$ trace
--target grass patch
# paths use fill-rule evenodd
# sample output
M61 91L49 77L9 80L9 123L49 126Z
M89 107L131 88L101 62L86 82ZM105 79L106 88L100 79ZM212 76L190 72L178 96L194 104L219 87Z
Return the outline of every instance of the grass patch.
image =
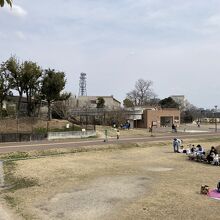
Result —
M14 208L18 205L18 201L13 197L8 195L6 195L3 197L4 199L7 203L7 205L8 203L10 207Z
M31 187L35 186L39 186L37 179L30 178L20 177L15 176L16 164L15 162L9 161L5 161L4 163L5 183L6 189L1 192L2 196L2 197L8 205L16 211L22 218L26 220L35 219L33 215L31 214L26 214L23 209L22 206L23 201L17 198L15 192L17 190Z
M81 127L77 125L72 125L74 126L70 126L69 128L64 127L62 128L55 128L47 130L47 128L41 127L36 128L34 129L34 133L39 134L45 134L49 131L50 132L60 132L75 131L81 131L82 129Z
M37 152L36 158L37 157L42 157L47 156L60 155L64 154L67 152L60 150L54 149L52 150L45 150Z
M205 142L220 142L220 137L214 137L210 138L200 139L200 141Z
M39 127L40 128L34 128L34 133L39 134L46 134L47 132L47 128L43 128Z
M15 162L10 161L6 161L5 163L4 161L4 165L5 181L5 185L9 187L8 188L7 191L11 191L12 192L21 189L31 187L38 185L39 185L37 180L33 178L19 177L15 176L14 173L16 169L16 165Z
M16 212L21 216L22 216L22 218L26 220L35 219L34 216L35 215L26 214L24 213L22 208L20 206L20 202L14 197L6 194L3 198L5 201L11 208L15 209Z
M1 156L0 159L5 160L15 160L24 159L30 157L29 153L25 152L12 152L14 153L9 153Z
M152 142L148 143L142 142L138 142L140 143L129 143L113 144L109 144L107 143L99 146L85 147L81 147L69 149L64 148L62 149L40 150L42 151L21 152L17 152L4 154L0 157L0 159L5 161L5 163L9 163L17 160L34 159L41 157L54 156L64 155L67 154L76 153L87 152L96 151L115 150L115 149L126 150L126 149L140 147L138 148L155 147L162 147L166 146L171 143L169 142Z
M89 139L94 139L98 138L98 135L94 135L96 136L92 136L86 137Z

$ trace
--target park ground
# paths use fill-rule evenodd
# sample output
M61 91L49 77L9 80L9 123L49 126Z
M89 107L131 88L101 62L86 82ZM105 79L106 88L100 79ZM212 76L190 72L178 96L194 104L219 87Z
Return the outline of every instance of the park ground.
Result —
M200 186L205 183L214 189L219 179L220 167L189 161L185 154L176 154L172 152L172 146L171 142L160 142L129 144L123 144L105 145L104 149L94 146L89 151L83 152L72 152L69 150L54 150L44 154L43 157L31 158L32 155L36 156L36 152L29 152L28 155L23 154L25 160L14 160L5 162L4 169L6 174L5 179L6 188L0 191L0 199L10 211L11 219L30 219L49 219L99 220L159 219L216 219L220 216L219 201L211 199L206 196L200 195ZM184 140L184 144L195 143L193 144L201 143L207 150L213 145L215 146L219 144L220 138L210 139ZM16 159L16 153L13 158L11 153L9 158ZM17 153L18 158L22 153ZM6 158L8 155L1 155Z

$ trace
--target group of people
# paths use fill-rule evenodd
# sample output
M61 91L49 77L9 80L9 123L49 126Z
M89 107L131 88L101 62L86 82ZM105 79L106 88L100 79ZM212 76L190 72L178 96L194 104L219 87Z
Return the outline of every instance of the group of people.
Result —
M129 121L127 121L123 124L120 124L121 129L128 129L129 131L130 127L131 126Z
M206 153L204 148L199 144L195 147L195 145L189 146L191 147L187 149L189 150L185 153L188 155L189 159L194 160L201 161L205 161L206 159Z
M206 162L210 164L219 165L220 165L220 158L218 152L218 151L213 145L211 148L207 153L204 148L199 144L197 146L193 145L189 145L188 148L185 149L182 144L183 142L183 141L177 138L174 138L173 141L173 145L174 153L186 153L188 156L190 160L194 160L202 162Z
M120 126L120 129L128 129L129 130L131 126L130 122L129 121L128 119L124 124L121 123L120 125L114 121L112 123L112 127L115 128L119 128Z

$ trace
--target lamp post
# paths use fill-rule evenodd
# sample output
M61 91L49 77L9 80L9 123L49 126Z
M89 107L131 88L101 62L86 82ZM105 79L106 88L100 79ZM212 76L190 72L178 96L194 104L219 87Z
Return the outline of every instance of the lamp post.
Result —
M216 115L217 111L217 107L219 106L215 105L214 108L215 106L215 132L217 132L217 113Z

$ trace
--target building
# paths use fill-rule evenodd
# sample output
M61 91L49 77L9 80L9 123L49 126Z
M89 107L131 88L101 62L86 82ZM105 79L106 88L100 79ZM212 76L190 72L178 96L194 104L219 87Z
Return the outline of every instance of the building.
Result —
M7 96L6 100L3 101L3 110L8 111L6 112L10 115L15 115L17 111L17 107L19 100L19 96ZM26 113L27 111L27 99L24 97L22 97L20 101L20 112L22 113Z
M26 116L27 114L27 105L28 107L27 99L26 97L22 97L21 100L19 96L7 96L5 100L3 101L3 105L2 109L6 111L8 116L14 116L19 113L17 113L17 107L20 99L20 103L19 114L21 116ZM43 116L47 115L48 108L47 106L47 102L42 100L41 103L39 103L35 106L39 109L38 114Z
M77 99L77 108L81 108L85 107L90 108L96 108L97 106L98 98L101 97L103 98L105 102L104 105L106 110L115 110L120 109L121 105L121 102L117 100L112 96L79 96Z
M128 119L131 125L131 128L148 128L152 126L152 125L158 127L171 127L173 123L174 124L178 126L180 125L180 110L178 109L171 108L167 109L155 108L135 107L132 109L128 109L127 115L127 119Z

